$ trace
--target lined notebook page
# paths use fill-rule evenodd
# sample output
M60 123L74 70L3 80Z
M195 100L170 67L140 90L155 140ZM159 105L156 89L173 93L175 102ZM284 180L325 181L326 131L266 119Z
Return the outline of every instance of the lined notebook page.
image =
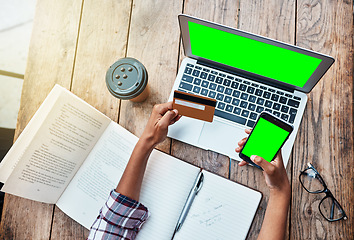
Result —
M149 160L145 174L140 197L140 202L142 203L148 208L151 215L143 226L136 239L141 240L147 239L162 240L171 239L177 222L191 188L200 170L199 168L186 163L164 153L154 150L151 155Z
M195 199L188 215L182 227L175 237L175 240L184 239L206 239L214 240L218 239L222 240L231 239L245 239L261 199L261 193L203 170L204 176L204 184Z

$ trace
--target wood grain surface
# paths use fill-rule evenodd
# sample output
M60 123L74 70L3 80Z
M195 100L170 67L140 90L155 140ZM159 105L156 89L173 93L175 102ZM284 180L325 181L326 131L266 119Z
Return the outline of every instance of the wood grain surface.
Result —
M85 0L83 6L75 65L71 91L78 96L112 119L114 121L118 121L119 105L119 100L110 94L106 86L106 73L110 66L119 59L125 57L126 52L129 27L129 22L131 10L131 0L109 0L101 1Z
M309 95L309 99L293 152L294 156L293 172L291 220L291 239L354 239L353 219L354 213L353 205L354 201L353 140L353 14L352 1L312 1L298 0L297 7L296 44L331 56L335 58L335 63L329 70ZM298 179L300 171L306 168L307 162L311 162L323 177L328 187L347 213L349 220L329 223L320 215L318 207L319 203L326 194L308 194L301 186Z
M57 1L38 0L37 4L33 30L30 45L27 68L25 74L20 107L15 136L15 141L35 112L56 83L68 89L70 88L79 25L82 1L80 0L66 1L65 2ZM0 230L0 239L49 239L53 213L53 205L45 204L28 200L11 195L6 194Z
M346 0L341 1L279 0L176 0L172 1L158 0L105 0L101 1L87 0L62 1L38 0L27 66L15 139L17 138L56 82L67 88L137 136L141 135L154 105L167 101L180 63L184 57L177 17L179 13L184 13L324 53L334 57L336 62L309 95L309 99L288 166L287 172L292 185L292 198L286 239L353 239L354 234L353 211L354 202L353 144L353 2ZM4 209L0 229L0 239L86 239L88 231L52 205L35 202L6 194ZM262 224L269 194L262 172L252 167L238 167L237 162L230 162L228 157L174 140L167 139L157 148L180 159L232 180L261 191L263 198L247 239L256 239ZM118 100L110 95L105 84L105 74L109 66L119 59L126 56L136 58L146 66L149 76L150 96L145 102L139 103ZM318 210L318 205L324 194L309 194L301 188L298 179L299 171L305 168L307 162L312 162L323 177L329 188L345 210L350 219L334 223L325 222Z

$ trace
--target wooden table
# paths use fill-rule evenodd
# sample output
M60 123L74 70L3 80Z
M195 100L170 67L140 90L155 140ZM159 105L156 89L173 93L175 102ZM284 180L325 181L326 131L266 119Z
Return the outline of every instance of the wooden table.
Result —
M353 1L267 0L237 0L233 1L215 0L76 0L68 1L38 0L35 19L23 89L17 128L15 138L19 135L56 82L68 89L135 134L140 137L154 104L167 101L180 62L183 57L177 14L183 13L224 24L330 55L337 60L311 93L287 169L292 188L292 195L287 234L288 239L354 239L354 216L353 127ZM68 217L55 206L22 199L11 195L6 195L0 234L0 239L79 239L87 237L88 231ZM174 140L168 139L157 148L181 159L238 182L262 191L264 196L249 234L249 239L256 239L260 230L268 200L269 192L261 172L251 167L238 167L236 162L229 162L228 158L216 153L202 150ZM105 84L105 72L112 63L125 56L136 57L148 68L151 95L145 103L133 103L129 101L120 101L110 95ZM330 224L323 219L318 210L318 204L324 194L313 195L304 191L298 180L299 171L305 168L307 162L312 162L324 177L328 186L342 205L350 219Z

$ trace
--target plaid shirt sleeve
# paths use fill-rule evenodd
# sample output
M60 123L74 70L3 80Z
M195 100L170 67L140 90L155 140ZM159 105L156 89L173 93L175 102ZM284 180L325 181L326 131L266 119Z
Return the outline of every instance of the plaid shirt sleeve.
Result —
M134 239L149 215L148 210L145 206L138 202L112 190L108 199L105 204L100 211L99 215L91 227L90 232L88 238L89 240L94 239L125 239L130 240Z

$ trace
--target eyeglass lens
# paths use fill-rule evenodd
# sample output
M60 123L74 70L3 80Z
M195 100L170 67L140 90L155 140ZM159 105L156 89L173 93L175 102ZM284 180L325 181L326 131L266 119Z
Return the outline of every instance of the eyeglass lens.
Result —
M310 168L300 174L300 180L305 188L310 192L318 192L323 191L325 187L324 186L319 178L318 174L312 169Z
M336 220L342 218L344 214L340 207L338 202L334 199L331 197L326 197L326 198L322 200L319 207L321 212L324 217L330 220Z

